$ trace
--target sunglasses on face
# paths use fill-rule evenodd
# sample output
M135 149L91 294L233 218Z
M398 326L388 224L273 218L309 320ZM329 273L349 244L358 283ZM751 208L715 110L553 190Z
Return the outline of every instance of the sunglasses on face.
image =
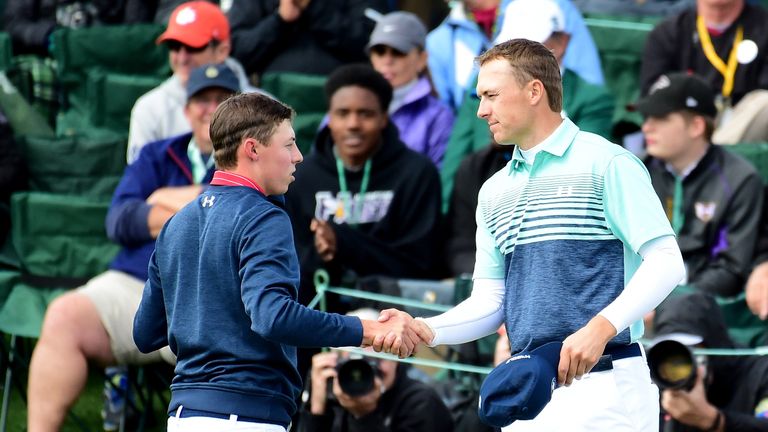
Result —
M206 50L210 45L209 43L198 48L192 47L175 40L170 40L165 43L171 52L178 52L183 48L189 54L195 54L200 53Z
M371 53L380 56L382 56L388 53L395 57L403 57L407 55L407 54L388 46L384 45L376 45L371 48Z

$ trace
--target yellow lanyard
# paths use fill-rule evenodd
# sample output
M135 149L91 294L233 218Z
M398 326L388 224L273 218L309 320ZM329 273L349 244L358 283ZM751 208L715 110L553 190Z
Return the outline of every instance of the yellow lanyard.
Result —
M727 65L724 62L718 55L713 46L709 33L701 16L697 16L697 29L701 42L704 53L711 64L723 75L724 79L722 90L722 97L729 98L733 89L735 73L738 65L737 56L738 47L743 40L744 33L743 26L739 26L734 39L733 46L730 52Z

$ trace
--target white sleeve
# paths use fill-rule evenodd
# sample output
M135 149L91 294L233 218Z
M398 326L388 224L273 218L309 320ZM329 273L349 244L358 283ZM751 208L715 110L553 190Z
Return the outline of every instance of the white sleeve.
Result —
M685 277L685 269L681 253L674 236L663 236L650 241L643 245L639 251L643 261L623 291L615 300L602 310L599 314L608 320L617 330L617 334L627 328L661 303L668 295Z
M435 336L430 346L446 344L452 345L469 342L493 333L499 328L503 321L503 301L505 292L504 279L474 279L472 294L465 300L453 308L440 315L424 319L433 331Z

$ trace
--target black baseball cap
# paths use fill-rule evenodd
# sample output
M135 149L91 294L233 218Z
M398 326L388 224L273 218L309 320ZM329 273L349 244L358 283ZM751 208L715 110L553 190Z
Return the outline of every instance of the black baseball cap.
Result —
M689 111L714 118L717 114L717 109L715 105L715 95L709 84L697 75L685 73L662 74L651 87L648 95L635 103L627 106L628 111L637 111L646 117L662 117L673 112L684 111Z

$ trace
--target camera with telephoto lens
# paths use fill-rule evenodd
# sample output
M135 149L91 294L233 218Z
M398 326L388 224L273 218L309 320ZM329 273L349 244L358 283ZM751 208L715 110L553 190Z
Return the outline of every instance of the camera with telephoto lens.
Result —
M375 388L375 378L381 376L378 359L360 356L354 356L347 359L340 358L336 366L337 378L341 390L348 395L354 397L365 395ZM334 400L333 389L333 384L331 379L328 384L328 397Z
M647 353L647 358L652 379L661 390L668 389L681 389L689 392L693 387L697 378L697 362L692 352L686 345L674 340L663 340L650 347Z

